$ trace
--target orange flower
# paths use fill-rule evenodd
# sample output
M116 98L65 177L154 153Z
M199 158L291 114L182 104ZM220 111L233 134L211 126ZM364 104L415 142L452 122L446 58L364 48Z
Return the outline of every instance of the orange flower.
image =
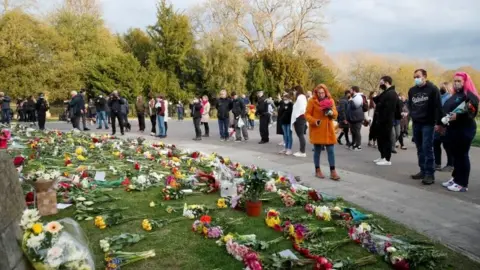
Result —
M204 223L210 223L211 221L211 217L207 215L203 215L200 219L201 222Z

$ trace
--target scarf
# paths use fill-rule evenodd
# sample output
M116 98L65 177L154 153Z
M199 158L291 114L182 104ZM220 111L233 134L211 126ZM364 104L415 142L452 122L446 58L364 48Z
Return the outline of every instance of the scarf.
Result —
M327 109L331 109L333 105L333 103L331 99L329 98L325 98L321 100L319 98L317 101L319 106L322 111Z
M201 104L202 106L200 110L200 112L203 116L204 112L205 105L209 102L207 101L202 100Z

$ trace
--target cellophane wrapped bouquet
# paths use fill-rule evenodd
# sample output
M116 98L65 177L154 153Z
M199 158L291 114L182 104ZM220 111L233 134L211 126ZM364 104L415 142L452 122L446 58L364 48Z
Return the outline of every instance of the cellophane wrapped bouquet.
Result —
M28 209L23 212L20 224L23 231L22 249L34 268L38 270L52 270L61 269L84 270L95 270L94 260L88 247L88 243L78 223L71 219L64 219L47 223L42 223L37 209Z

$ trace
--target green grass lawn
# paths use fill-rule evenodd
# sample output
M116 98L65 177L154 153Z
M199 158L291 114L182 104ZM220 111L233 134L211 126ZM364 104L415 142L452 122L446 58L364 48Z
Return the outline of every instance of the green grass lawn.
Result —
M79 221L90 242L90 247L95 255L97 269L103 268L103 254L98 244L100 239L125 232L146 234L146 238L133 246L125 248L124 251L142 251L154 249L157 256L125 267L124 269L140 269L144 270L163 269L222 269L226 270L235 269L243 269L243 263L236 260L228 254L224 246L217 246L214 239L207 239L191 231L192 220L187 220L171 224L164 228L149 232L142 231L141 220L131 222L102 230L96 228L92 221ZM116 189L112 191L112 195L120 199L109 204L121 207L130 207L124 213L126 217L141 216L148 218L173 218L182 215L181 211L169 214L165 210L165 205L182 206L184 202L207 205L205 206L214 208L219 194L205 195L192 195L183 200L171 201L166 202L162 200L161 188L153 188L147 191L126 193L123 189ZM213 217L222 215L230 217L243 218L242 223L234 226L230 231L242 234L256 234L259 240L270 241L282 235L266 226L264 220L264 215L257 218L247 217L245 213L239 211L227 209L221 209L209 213ZM435 244L438 249L448 254L443 269L480 269L480 265L440 244ZM426 240L425 237L405 227L376 214L372 222L381 226L386 232L396 235L403 235L410 238L420 240ZM332 259L361 258L370 254L353 242L339 249L329 257ZM285 240L260 254L264 256L286 249L293 249L290 240ZM347 237L347 230L337 227L336 232L325 235L324 240L339 240ZM264 204L263 210L272 207L282 212L283 205L279 198ZM50 220L72 216L75 210L73 206L66 210L62 210L58 215L46 218ZM363 269L392 269L378 256L378 263L368 266ZM334 226L333 223L314 220L310 221L323 227ZM150 201L155 201L157 205L153 208L149 207ZM302 208L297 208L298 213L305 213Z

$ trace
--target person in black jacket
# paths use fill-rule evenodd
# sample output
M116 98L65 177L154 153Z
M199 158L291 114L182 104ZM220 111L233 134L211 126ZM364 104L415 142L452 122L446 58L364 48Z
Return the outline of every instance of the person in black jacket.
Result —
M111 113L112 135L115 135L116 131L116 128L115 119L117 119L119 123L121 134L124 135L124 126L122 110L122 105L124 105L124 100L123 98L119 96L118 91L114 91L111 96L108 102L108 106L110 107Z
M4 92L0 92L0 107L1 111L0 119L1 117L1 122L5 124L10 124L10 120L11 120L10 116L11 112L10 106L11 98L4 94Z
M195 138L193 138L193 140L198 141L202 140L202 132L200 127L202 114L202 105L199 99L198 98L194 98L194 99L190 105L191 115L193 119L194 126L195 130Z
M40 131L45 129L46 116L46 113L49 109L49 104L47 100L45 98L43 93L42 92L39 96L39 100L38 98L36 105L36 109L38 117L38 123Z
M351 145L349 137L349 124L347 120L347 113L348 103L350 99L351 95L351 91L350 90L346 90L344 96L339 101L337 106L338 116L337 120L338 122L339 127L342 131L340 133L337 139L338 144L342 146L342 137L345 136L346 144L347 147L351 146Z
M80 119L82 114L82 110L86 109L85 108L84 100L82 96L75 91L72 91L71 94L72 97L69 103L69 115L71 119L72 125L74 129L79 129Z
M442 107L439 89L432 83L427 80L427 73L424 69L419 69L414 72L415 86L410 89L408 93L408 100L410 116L413 123L413 139L417 148L418 164L420 168L420 172L411 176L412 179L421 180L423 184L428 185L433 184L435 180L434 174L435 172L434 153L433 146L435 125L441 124Z
M281 124L284 143L284 150L281 151L280 154L292 155L293 154L292 150L293 142L291 122L292 114L294 105L292 101L292 96L288 93L283 95L282 102L279 103L278 110L278 117L277 121Z
M475 119L478 113L480 96L477 91L470 76L464 72L457 72L454 77L454 87L455 93L443 104L443 110L446 115L440 122L447 127L437 127L438 132L445 134L445 141L450 146L454 146L450 148L453 158L454 169L452 173L452 178L441 185L445 187L450 191L457 192L464 192L468 191L468 187L471 167L469 155L471 144L476 135L477 127ZM456 108L462 108L461 104L464 104L462 111Z
M243 136L244 141L248 141L248 135L246 111L246 107L244 103L243 98L238 97L238 96L235 91L231 93L232 101L232 111L234 118L234 122L236 138L236 142L241 142L242 140L242 134Z
M256 114L259 115L259 122L260 127L259 128L260 132L261 140L258 144L264 144L269 142L269 132L268 127L270 119L270 115L268 112L268 103L265 98L264 95L263 91L259 91L257 94L258 98L257 105L257 109Z
M97 99L96 98L95 103L97 114L97 120L96 118L97 124L97 129L101 129L102 127L102 122L104 122L104 125L105 129L109 129L107 117L106 112L107 104L107 100L102 96L104 95L99 95Z
M391 134L395 115L395 111L398 101L398 96L392 83L393 83L391 76L385 76L381 78L379 88L384 91L374 98L374 101L376 105L373 122L374 120L375 133L377 137L378 149L380 153L381 157L373 161L378 165L383 166L387 166L391 165L391 147L392 143Z
M35 108L36 102L33 96L30 96L27 101L27 111L28 117L30 122L34 124L36 123L36 113Z
M229 136L228 129L230 124L229 123L229 113L231 109L232 103L231 105L231 101L227 96L227 91L225 90L221 90L218 98L216 104L217 115L219 127L219 131L221 139L221 141L228 141Z

